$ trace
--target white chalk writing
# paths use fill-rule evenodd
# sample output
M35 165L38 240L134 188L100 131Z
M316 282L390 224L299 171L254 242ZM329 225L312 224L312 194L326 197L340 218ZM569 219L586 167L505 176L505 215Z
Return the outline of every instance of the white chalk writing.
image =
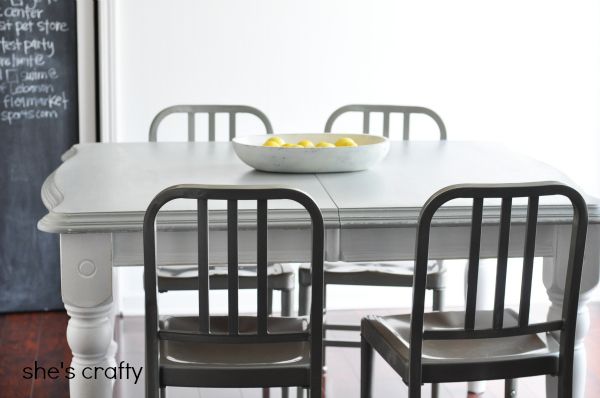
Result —
M63 50L57 43L74 28L68 22L53 17L51 7L61 8L58 0L0 0L0 124L12 124L19 121L53 119L57 119L73 105L61 85L61 69L57 70L53 59Z

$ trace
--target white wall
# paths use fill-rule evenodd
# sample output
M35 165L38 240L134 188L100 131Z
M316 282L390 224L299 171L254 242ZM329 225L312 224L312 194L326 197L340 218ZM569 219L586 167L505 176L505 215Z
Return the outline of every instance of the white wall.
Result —
M327 116L337 107L349 103L381 103L428 106L438 112L447 124L449 139L498 141L559 168L589 193L600 194L600 3L594 0L558 1L541 0L484 2L475 0L384 1L314 0L299 2L275 0L129 0L114 2L114 47L112 52L114 71L113 113L114 127L104 130L104 139L118 141L145 141L151 119L161 108L178 103L236 103L257 106L269 116L276 131L322 131ZM354 305L346 295L333 306ZM133 283L132 276L121 279L125 285Z

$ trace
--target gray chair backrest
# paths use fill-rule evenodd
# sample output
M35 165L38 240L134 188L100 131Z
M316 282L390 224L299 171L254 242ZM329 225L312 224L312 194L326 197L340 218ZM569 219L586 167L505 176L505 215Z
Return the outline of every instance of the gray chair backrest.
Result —
M158 340L165 340L216 343L259 343L301 341L311 341L311 379L313 383L320 383L322 362L322 325L323 289L315 287L323 285L324 225L321 212L313 200L306 194L298 190L278 187L258 186L178 185L162 190L151 202L146 211L143 225L145 306L146 314L146 377L158 377ZM268 300L267 277L268 255L267 245L268 221L268 200L289 200L297 202L307 210L311 221L311 264L312 286L312 302L310 320L310 330L306 332L269 334L268 329ZM175 199L192 199L197 201L198 225L198 285L199 303L197 332L169 331L159 329L158 319L156 261L156 218L159 211L164 205ZM239 333L238 284L238 203L241 199L257 202L257 330L255 334ZM228 334L212 334L210 326L209 301L209 245L208 200L227 200L228 294Z
M410 114L424 114L432 118L438 126L441 140L446 140L447 136L445 126L440 116L436 113L428 108L412 106L380 105L374 105L354 104L344 106L334 111L328 119L325 126L325 132L331 132L333 125L337 118L343 114L350 112L358 112L363 114L363 127L362 131L365 135L370 133L370 117L371 113L383 113L383 135L389 139L390 114L395 113L403 114L404 118L403 123L403 140L408 140L410 135Z
M586 202L576 190L559 182L539 182L537 183L473 185L469 184L450 186L435 193L425 204L419 216L416 243L416 260L413 290L413 303L411 320L410 361L410 384L421 385L421 356L423 340L469 339L494 338L528 335L560 330L560 362L564 369L572 369L576 319L588 219ZM467 293L464 329L423 330L423 319L430 232L433 216L442 205L457 198L473 199L467 281ZM529 323L531 287L539 201L541 196L561 195L569 199L573 207L570 247L561 319L538 323ZM494 304L492 325L485 329L475 329L476 303L483 202L485 198L501 198L500 220ZM528 198L520 303L517 326L503 326L503 316L505 309L505 295L512 202L513 198Z
M150 126L149 139L150 142L156 142L159 125L166 116L179 113L187 114L188 134L188 141L191 142L195 141L195 115L204 113L208 115L208 141L215 141L215 115L218 113L224 113L229 115L229 140L232 140L236 135L236 114L249 114L257 117L263 124L267 134L273 134L272 126L266 115L258 109L249 106L239 105L176 105L164 109L155 116Z

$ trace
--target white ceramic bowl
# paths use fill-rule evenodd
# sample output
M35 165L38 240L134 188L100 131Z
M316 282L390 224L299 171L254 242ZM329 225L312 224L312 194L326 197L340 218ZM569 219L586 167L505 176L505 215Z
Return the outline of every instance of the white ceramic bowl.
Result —
M306 139L311 141L315 144L322 141L333 143L343 137L350 137L359 145L355 147L309 148L264 147L263 143L273 135L261 135L233 138L233 146L236 153L243 162L258 170L272 172L303 173L347 172L364 170L369 168L384 158L389 150L389 141L385 137L362 134L339 134L323 133L321 134L275 134L275 136L280 137L287 143L295 143Z

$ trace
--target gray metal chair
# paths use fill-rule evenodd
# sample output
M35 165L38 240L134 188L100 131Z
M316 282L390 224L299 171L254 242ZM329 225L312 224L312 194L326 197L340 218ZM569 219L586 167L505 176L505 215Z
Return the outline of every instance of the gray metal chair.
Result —
M247 186L232 187L226 186L178 185L163 190L151 202L145 214L143 227L146 348L146 398L164 397L166 386L197 387L277 387L298 386L309 389L310 397L320 397L322 386L322 289L313 289L311 318L268 317L268 200L291 200L297 202L307 210L311 223L311 261L313 285L322 287L324 242L324 225L320 210L310 197L298 190L273 187ZM156 217L163 206L174 199L190 199L197 202L198 212L198 316L159 318L157 302L158 279L157 270ZM240 200L257 202L257 316L243 316L239 314L238 299L238 204ZM211 315L209 311L209 246L208 203L214 200L227 201L228 313L224 316Z
M233 139L237 134L236 114L246 114L254 116L261 121L267 134L272 134L273 130L271 124L265 114L256 108L240 105L176 105L164 109L157 114L150 125L149 141L154 142L158 140L158 129L162 121L168 116L174 114L187 114L188 141L192 142L196 140L196 114L208 114L208 141L215 141L216 129L215 119L217 114L227 114L229 122L229 140ZM287 264L273 264L268 267L269 285L269 308L271 312L273 290L281 291L281 300L282 316L292 316L295 281L294 270ZM158 285L161 292L172 290L194 290L197 286L197 279L196 266L175 265L177 266L161 266L158 270ZM244 265L240 270L239 276L241 289L255 289L257 285L256 280L256 267L252 265ZM222 267L210 267L210 288L216 290L227 289L227 276Z
M586 203L576 190L557 182L542 182L522 184L474 185L469 184L450 186L435 193L423 207L419 217L416 240L416 263L413 290L412 314L363 318L361 325L361 398L371 396L373 350L377 351L396 371L408 386L410 398L421 397L421 383L434 383L502 379L506 380L505 396L511 397L516 394L516 378L540 375L554 375L559 377L557 397L568 398L572 396L573 355L578 301L588 219ZM473 199L465 311L424 313L424 307L430 232L434 215L443 204L458 198ZM574 209L562 315L560 319L537 323L530 323L530 302L539 200L542 196L561 195L569 199ZM483 204L484 198L500 198L501 206L494 307L493 311L476 311L476 303ZM519 312L505 308L505 296L512 202L513 198L528 198ZM558 341L548 334L560 334Z
M403 114L403 140L409 140L410 134L410 114L421 114L426 115L433 119L438 126L441 140L446 140L447 136L445 126L440 116L436 113L428 108L413 106L381 105L351 104L341 107L333 112L328 119L325 126L325 132L331 132L334 123L341 115L351 112L363 113L363 123L362 132L365 134L370 134L370 117L371 113L381 113L383 116L383 136L389 138L390 126L390 114Z
M236 118L236 114L247 114L255 116L261 121L265 128L267 134L273 134L272 126L266 115L258 109L249 106L239 105L176 105L165 108L156 115L151 123L149 137L150 142L157 142L158 128L163 119L172 114L187 114L188 128L188 141L192 142L196 140L195 135L196 131L195 124L195 114L208 114L208 141L215 141L216 126L215 125L215 118L216 114L223 113L228 114L229 128L229 140L235 138L237 129Z
M327 285L381 286L402 287L412 287L414 262L410 261L396 261L398 262L367 263L325 262L324 281L326 290ZM346 105L334 111L327 121L325 127L325 132L331 132L334 123L340 115L350 112L363 113L363 120L362 133L370 134L370 119L371 113L383 113L383 135L389 138L390 128L390 115L395 113L404 114L403 129L403 139L408 141L410 128L410 114L424 114L433 119L439 128L440 140L446 140L446 129L442 120L436 113L429 109L421 107L409 106L379 105ZM433 290L433 307L435 311L443 308L445 283L445 268L442 262L430 262L428 270L427 288ZM299 314L305 314L309 304L310 274L304 266L299 269L299 283L300 289ZM324 342L325 346L354 347L360 347L360 341L351 341L331 340L326 338ZM330 324L325 322L325 330L360 331L360 325L348 325Z

